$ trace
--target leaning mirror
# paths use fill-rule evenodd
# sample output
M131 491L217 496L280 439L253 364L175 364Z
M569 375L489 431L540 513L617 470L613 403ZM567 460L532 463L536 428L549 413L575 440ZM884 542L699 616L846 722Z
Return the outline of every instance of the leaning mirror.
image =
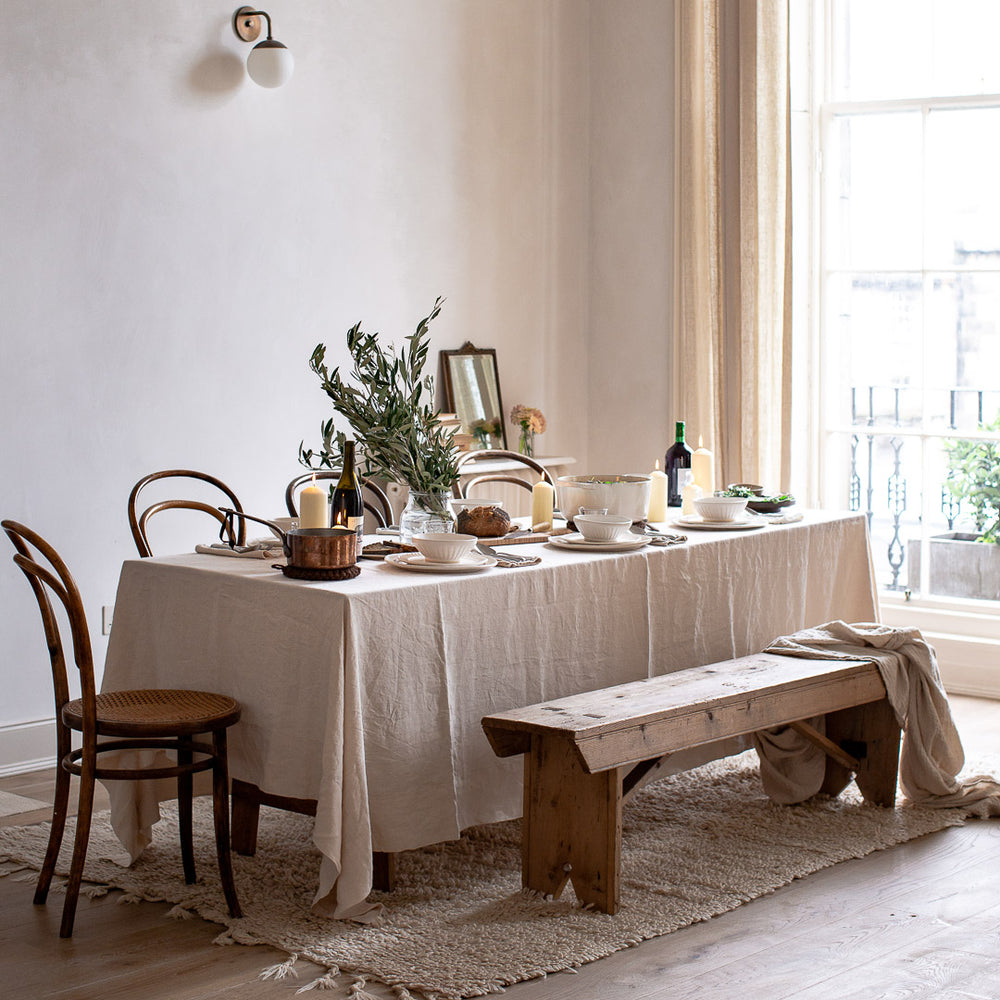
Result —
M443 379L444 409L456 414L461 423L458 433L471 436L473 448L507 448L495 349L477 349L468 341L458 350L441 352Z

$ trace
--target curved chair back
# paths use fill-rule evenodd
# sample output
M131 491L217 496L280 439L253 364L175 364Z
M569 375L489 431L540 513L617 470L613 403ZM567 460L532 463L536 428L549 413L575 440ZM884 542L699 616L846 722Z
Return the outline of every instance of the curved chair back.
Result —
M373 517L378 527L388 527L393 521L393 511L387 495L373 479L359 475L358 478L361 485L364 507ZM286 488L285 495L286 506L290 516L297 517L296 493L299 487L309 482L314 476L318 480L339 480L342 472L336 469L325 469L301 474L290 481Z
M30 585L40 609L52 669L60 760L69 750L69 730L60 724L61 711L70 698L66 650L60 626L49 595L54 594L66 611L72 645L72 656L79 674L85 726L84 738L95 733L95 688L91 642L81 595L72 575L54 548L36 533L23 525L11 520L3 520L0 524L15 547L14 563L22 570Z
M478 485L484 483L504 483L518 486L530 492L535 481L545 481L555 487L555 483L550 473L538 462L532 458L515 452L497 449L465 452L458 459L459 478L452 490L458 499L468 499L471 490ZM529 481L510 472L486 472L470 476L471 467L477 462L499 460L516 461L537 474L538 480ZM463 484L462 477L468 477Z
M187 509L200 511L213 517L225 528L227 524L226 516L216 507L202 501L190 499L178 499L158 501L137 514L139 493L149 484L158 480L171 478L200 480L220 490L228 499L232 508L243 514L243 508L235 494L225 483L211 475L191 470L165 470L152 473L142 478L132 489L128 502L128 514L131 531L140 556L144 558L152 556L146 529L147 521L157 513L170 509ZM237 537L229 537L234 545L244 545L246 541L246 522L239 517L237 528Z

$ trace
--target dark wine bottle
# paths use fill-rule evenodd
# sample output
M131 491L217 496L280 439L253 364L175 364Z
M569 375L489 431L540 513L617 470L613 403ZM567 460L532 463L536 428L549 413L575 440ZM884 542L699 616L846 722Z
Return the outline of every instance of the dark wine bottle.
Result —
M675 442L667 451L665 455L665 469L667 477L668 506L677 507L682 506L682 491L692 480L692 453L685 443L685 424L682 420L675 423Z
M355 529L358 535L359 553L363 534L364 508L360 485L355 469L354 440L347 440L344 445L343 468L341 476L334 491L332 506L332 526L341 526Z

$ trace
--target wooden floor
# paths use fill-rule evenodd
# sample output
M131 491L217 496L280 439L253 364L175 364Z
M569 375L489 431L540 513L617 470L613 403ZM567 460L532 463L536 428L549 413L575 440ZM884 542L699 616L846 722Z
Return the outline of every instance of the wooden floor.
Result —
M557 974L507 989L508 1000L694 1000L878 1000L997 1000L1000 996L1000 821L972 821L966 825L819 872L730 913L587 965L576 974ZM313 966L299 962L299 978L273 982L256 981L259 970L285 957L270 949L211 945L220 928L200 920L164 920L169 904L118 905L119 892L94 901L81 898L73 939L59 940L60 897L41 908L32 904L33 885L0 878L0 997L79 1000L253 998L289 998L312 977ZM1000 703L957 697L952 702L969 758L999 749ZM51 774L41 773L0 780L0 790L43 800L51 795ZM47 818L45 812L0 819L5 826ZM392 998L390 990L368 986L374 996ZM346 990L316 996L346 996Z

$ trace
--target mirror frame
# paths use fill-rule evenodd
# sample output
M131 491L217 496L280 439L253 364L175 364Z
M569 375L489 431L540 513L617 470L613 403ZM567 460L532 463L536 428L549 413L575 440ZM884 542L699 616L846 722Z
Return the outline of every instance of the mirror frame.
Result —
M500 450L507 450L506 419L503 406L496 352L494 348L476 348L470 341L466 341L459 350L440 351L444 402L444 410L448 412L456 412L455 397L450 363L450 359L471 356L486 356L491 359L497 391L497 400L500 411L499 415L500 427Z

